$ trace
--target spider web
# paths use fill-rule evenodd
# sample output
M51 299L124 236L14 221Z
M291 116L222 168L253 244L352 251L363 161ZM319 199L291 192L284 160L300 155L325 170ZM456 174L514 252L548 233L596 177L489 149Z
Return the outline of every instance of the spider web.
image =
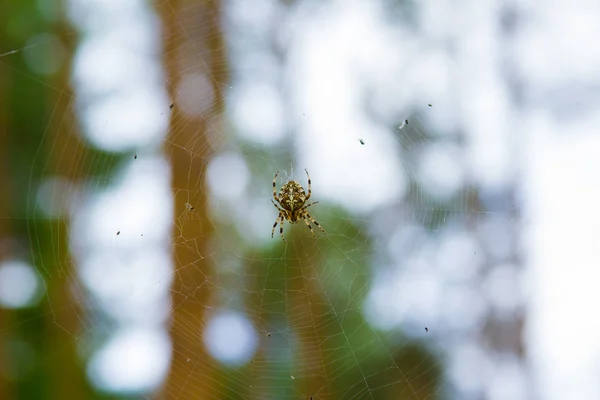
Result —
M71 2L67 14L78 33L36 37L31 44L1 54L0 62L24 80L54 97L25 182L23 216L31 252L20 256L36 265L38 292L29 301L37 305L31 318L17 326L30 326L44 320L52 347L33 370L72 356L73 346L85 376L77 388L84 397L99 393L153 398L401 399L468 398L485 392L485 371L469 370L485 358L481 343L485 326L499 322L489 317L490 306L501 310L508 325L521 304L518 301L489 305L477 277L489 268L490 258L506 261L498 273L513 280L519 263L513 237L520 223L509 162L513 155L492 161L468 153L447 56L430 41L442 33L428 30L417 15L431 13L426 6L391 5L385 2L280 3L273 1L176 4L159 0L154 6L144 2ZM328 233L315 229L316 241L303 223L284 226L285 242L269 236L277 212L271 204L271 181L276 170L278 190L288 180L297 180L306 190L306 167L312 180L311 214ZM77 46L69 78L55 77L61 63L66 63L65 39ZM30 70L48 52L56 59L56 70ZM56 371L56 382L69 382Z

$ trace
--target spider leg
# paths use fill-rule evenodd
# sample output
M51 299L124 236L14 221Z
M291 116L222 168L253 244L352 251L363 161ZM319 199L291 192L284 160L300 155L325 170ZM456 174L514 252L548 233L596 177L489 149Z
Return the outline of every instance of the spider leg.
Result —
M278 199L276 195L277 194L276 189L276 179L279 171L277 171L273 180L272 187L273 185L273 198L278 201Z
M280 200L277 196L276 184L276 180L279 171L277 171L273 180L272 187L273 185L273 197L276 202L283 207Z
M272 200L271 200L273 204L281 213L285 213L285 211L276 204L278 203L276 203Z
M271 237L273 238L274 234L275 227L276 227L281 217L281 214L279 214L274 224L273 224Z
M320 201L316 201L314 202L313 202L303 207L303 209L305 209L315 204L318 204L319 202Z
M306 199L303 201L307 201L311 196L311 180L308 172L306 168L305 170L306 174L307 174L308 180L308 193Z
M304 211L303 214L303 218L307 218L315 225L325 234L327 234L326 233L322 226L306 211Z
M279 214L274 224L273 224L271 237L273 238L275 227L277 226L278 222L280 226L280 234L282 238L283 241L286 242L286 240L283 235L283 226L285 218L286 212L286 211L281 208L272 200L271 200L274 206L278 209L279 213ZM281 220L280 224L279 222Z
M311 233L314 239L316 240L316 236L312 227L306 218L303 218L304 221L310 230Z
M283 231L284 219L285 221L284 215L281 216L280 231L280 235L283 241L283 242L287 242L284 236L283 235Z
M274 224L273 224L271 237L273 238L274 234L275 228L281 219L280 228L280 234L281 234L284 241L285 241L285 238L283 238L283 227L284 217L282 213L279 213L279 214Z

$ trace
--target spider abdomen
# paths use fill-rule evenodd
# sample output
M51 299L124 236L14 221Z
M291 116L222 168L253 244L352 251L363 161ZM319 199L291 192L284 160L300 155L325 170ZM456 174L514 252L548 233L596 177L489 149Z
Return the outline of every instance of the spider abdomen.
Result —
M289 181L282 187L278 196L278 200L281 204L285 210L292 212L299 209L303 206L306 201L306 195L304 190L302 186L297 182L293 181Z

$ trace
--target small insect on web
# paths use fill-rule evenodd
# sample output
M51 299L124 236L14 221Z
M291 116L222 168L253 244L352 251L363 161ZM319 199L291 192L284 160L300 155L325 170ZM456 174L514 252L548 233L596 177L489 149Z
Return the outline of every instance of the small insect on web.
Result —
M305 170L308 178L308 194L306 194L301 184L296 181L291 180L284 184L280 190L279 194L277 194L276 185L276 181L279 171L277 171L273 180L273 196L274 200L271 200L273 204L278 210L279 214L273 226L271 235L273 239L275 227L280 223L280 234L283 241L286 241L283 235L283 224L285 219L292 224L302 220L306 223L312 234L314 239L317 238L309 221L316 225L322 232L326 234L325 230L319 224L305 209L319 202L313 202L309 204L305 204L311 196L311 180L307 170Z

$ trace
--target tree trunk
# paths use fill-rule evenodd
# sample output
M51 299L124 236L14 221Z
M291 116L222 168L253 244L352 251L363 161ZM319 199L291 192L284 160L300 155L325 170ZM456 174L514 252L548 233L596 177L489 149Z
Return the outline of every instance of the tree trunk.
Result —
M208 129L218 128L223 102L222 84L227 75L224 46L221 34L219 3L215 0L209 0L192 6L178 1L159 2L157 8L164 25L165 61L172 98L170 137L165 141L165 151L172 165L172 185L175 218L173 230L175 280L172 288L171 335L173 352L170 371L161 398L176 398L183 399L206 398L215 393L218 382L216 366L213 360L207 353L203 344L203 332L208 318L209 302L213 289L212 284L216 279L212 270L213 258L203 256L210 252L210 240L214 227L209 217L208 198L205 188L206 167L212 153ZM194 118L187 115L177 106L176 89L186 75L191 73L205 76L211 83L212 93L194 93L202 100L212 97L213 103ZM202 29L198 33L198 23Z

